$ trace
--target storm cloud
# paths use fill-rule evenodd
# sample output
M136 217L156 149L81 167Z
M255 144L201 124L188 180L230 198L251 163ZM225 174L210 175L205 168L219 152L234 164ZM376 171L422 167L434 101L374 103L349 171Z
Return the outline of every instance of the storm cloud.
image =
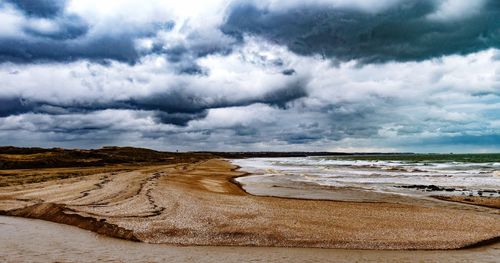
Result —
M139 146L167 150L289 150L402 151L490 151L499 150L500 76L500 3L492 0L467 1L457 0L353 0L279 1L275 0L233 1L214 0L204 1L188 0L178 3L156 0L140 3L136 1L61 0L23 1L0 0L0 74L0 144L27 146L98 147L111 144Z
M448 1L427 1L405 0L393 5L381 11L372 13L350 7L336 8L325 4L317 6L298 5L288 9L269 9L250 4L235 5L222 29L227 34L240 38L246 34L257 35L276 43L286 46L292 51L302 55L315 55L342 60L359 60L365 63L375 62L424 60L451 54L468 54L491 48L500 48L500 3L496 1L469 1L478 3L466 4L451 11L446 10ZM475 10L459 10L462 8L475 8ZM466 12L472 12L469 16Z
M62 13L66 4L66 0L7 0L6 2L14 5L25 13L29 16L47 17L51 17L56 16Z

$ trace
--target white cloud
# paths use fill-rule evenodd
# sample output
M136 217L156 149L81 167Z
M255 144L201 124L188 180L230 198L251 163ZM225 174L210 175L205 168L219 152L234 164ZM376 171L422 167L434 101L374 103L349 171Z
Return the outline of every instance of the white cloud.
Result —
M361 10L366 12L373 13L381 11L395 4L403 2L405 0L315 0L304 2L305 1L295 0L282 1L280 0L256 0L254 1L260 8L267 8L274 11L282 11L291 8L295 8L307 5L327 7L334 8L341 8L354 9Z
M56 33L60 30L59 26L55 21L43 18L38 18L40 19L30 19L26 24L26 28L27 28L42 34L51 34Z
M25 17L21 13L15 9L10 5L3 4L5 5L0 5L0 22L2 25L0 29L0 37L22 37L24 34L21 29L26 21Z
M126 26L140 27L143 25L154 23L163 23L171 21L175 21L179 27L187 26L198 29L205 28L214 27L221 23L228 5L228 1L218 0L195 1L197 0L173 1L152 0L148 1L122 0L109 0L105 1L95 0L88 0L84 1L76 0L71 0L66 8L68 13L75 14L80 16L93 25L95 31L104 31L109 32L110 29L114 31L129 30ZM114 27L109 27L110 24L121 25Z
M263 104L253 104L253 105L242 107L219 108L209 110L208 114L203 120L195 120L190 123L189 128L193 130L212 129L231 128L235 126L250 126L255 125L255 127L259 127L263 125L272 125L278 121L277 116L280 112L279 110Z
M435 12L428 15L427 18L431 20L442 21L447 21L467 18L475 15L479 15L487 0L442 0L438 2L439 6Z

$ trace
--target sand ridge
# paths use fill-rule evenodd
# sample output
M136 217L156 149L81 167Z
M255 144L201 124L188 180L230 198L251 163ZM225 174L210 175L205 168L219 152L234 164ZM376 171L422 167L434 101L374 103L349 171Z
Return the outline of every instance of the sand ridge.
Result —
M226 160L212 159L203 161L165 165L140 166L126 171L105 172L84 177L55 180L40 183L5 187L0 188L0 210L5 214L37 218L70 224L112 236L152 243L161 243L183 245L218 245L304 247L377 249L453 249L467 247L483 242L497 240L500 235L500 222L497 211L461 209L457 206L445 206L428 207L420 204L383 202L375 203L307 200L252 196L246 193L237 185L231 182L232 177L244 175ZM59 210L52 215L45 210ZM78 219L65 219L65 215Z

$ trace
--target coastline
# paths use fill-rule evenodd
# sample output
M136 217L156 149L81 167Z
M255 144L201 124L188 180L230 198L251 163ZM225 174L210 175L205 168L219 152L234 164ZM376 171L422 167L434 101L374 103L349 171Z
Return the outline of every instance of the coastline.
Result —
M140 167L132 171L97 174L81 178L72 178L27 185L0 188L0 210L3 214L35 218L73 225L106 235L150 243L162 243L187 246L195 245L340 248L355 249L456 249L476 246L486 241L497 242L500 235L499 214L482 211L461 210L454 206L425 207L418 204L381 202L377 203L294 199L253 196L245 192L239 184L234 184L235 178L248 175L226 161L218 159L192 163Z

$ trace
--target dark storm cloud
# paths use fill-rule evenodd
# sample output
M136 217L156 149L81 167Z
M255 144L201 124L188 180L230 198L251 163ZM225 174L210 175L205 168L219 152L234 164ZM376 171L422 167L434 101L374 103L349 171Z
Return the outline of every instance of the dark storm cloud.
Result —
M0 39L0 61L4 62L8 61L20 63L25 63L51 61L67 62L80 59L99 60L112 59L125 62L133 63L139 57L131 39L127 35L121 39L118 37L108 37L104 36L97 39L87 40L80 42L66 41L62 41L50 39L25 40L9 39Z
M99 60L110 59L127 62L135 62L139 56L132 41L137 37L153 33L153 26L146 28L139 32L127 32L119 34L104 34L93 36L88 35L90 27L87 21L77 15L64 13L66 1L50 0L17 0L15 1L7 1L22 12L28 19L35 18L30 23L26 23L17 29L25 35L0 37L0 63L9 61L17 63L45 62L54 61L66 62L81 59ZM35 25L42 22L49 23L51 28L43 30ZM42 17L45 21L35 20Z
M175 113L197 113L202 112L207 109L243 106L259 103L280 107L285 107L287 103L307 96L306 86L308 81L304 79L299 79L293 82L285 84L280 88L262 94L257 96L249 97L242 99L238 99L225 96L219 96L216 94L211 94L207 96L196 94L192 91L188 91L181 88L174 89L169 92L160 93L140 98L134 98L124 103L138 109L153 110Z
M297 72L293 69L287 69L283 71L282 72L283 75L289 75L287 76L293 75Z
M215 31L207 35L195 29L186 35L185 41L177 44L156 39L151 50L137 50L134 40L144 37L154 38L158 31L168 31L174 28L175 22L144 24L116 34L101 33L96 35L91 34L91 25L78 15L65 13L66 0L11 0L3 2L15 7L27 17L43 17L55 24L57 29L46 31L26 26L21 30L27 35L23 37L0 36L0 61L8 61L28 63L34 61L72 61L80 59L101 60L110 59L135 64L143 55L154 54L163 54L172 64L177 64L179 73L199 75L208 73L196 63L196 59L212 54L230 54L237 39L243 41L243 34L258 35L281 45L285 45L294 52L304 55L316 55L344 60L359 59L365 62L382 62L390 60L404 61L421 60L451 54L466 54L493 47L500 48L500 2L489 0L479 14L451 21L436 20L428 18L439 9L439 1L429 0L420 1L412 0L401 0L380 12L368 13L364 10L354 8L321 6L317 4L305 4L291 8L267 10L250 4L235 4L229 9L226 21L220 28L229 38L221 40ZM111 31L118 25L107 25ZM282 74L294 74L290 69Z
M83 103L74 102L68 103L66 102L58 104L40 100L29 100L21 97L11 98L0 98L0 117L28 113L36 113L53 115L83 113L87 113L100 110L110 109L131 110L148 111L155 112L156 122L182 126L186 126L189 121L204 118L207 114L207 110L217 108L221 108L243 106L260 103L282 108L286 107L287 103L298 99L307 96L305 88L306 84L304 80L299 80L281 88L257 96L241 99L237 99L229 97L221 97L214 94L206 96L194 93L190 91L179 88L171 91L153 94L141 97L136 97L125 100L120 100L105 102L96 102L98 101Z
M308 95L304 85L306 85L305 80L300 80L290 85L278 90L269 92L262 97L257 99L251 100L246 103L249 105L255 103L262 103L271 105L276 106L282 108L286 108L288 102L296 100L300 98L306 97Z
M73 16L66 16L53 21L57 24L58 28L55 32L47 32L39 31L35 29L28 27L24 28L24 32L34 37L40 38L44 38L47 40L61 41L75 39L79 37L83 36L88 32L89 28L87 24L82 19L77 16L71 15ZM54 44L53 42L50 44Z
M370 13L350 8L333 8L303 5L290 10L279 11L262 9L250 4L237 5L231 10L225 23L221 28L225 33L243 40L243 34L256 35L282 45L286 45L293 52L304 55L317 55L345 60L359 59L365 62L371 62L423 60L444 55L455 54L466 54L494 47L500 48L500 1L488 1L480 13L472 16L447 20L443 19L432 19L432 14L438 11L438 2L430 0L421 1L407 0L378 13Z
M224 55L230 54L233 50L233 45L237 42L217 31L213 32L213 34L207 33L201 33L195 30L186 35L186 39L180 43L175 44L174 40L170 41L157 38L154 41L153 48L142 55L149 54L164 55L169 62L177 68L177 72L181 74L196 75L204 75L208 74L206 69L198 65L196 60L200 58L215 54ZM175 25L173 22L168 25L167 29L172 30Z
M5 1L14 5L21 10L26 14L30 16L45 17L51 17L56 16L62 13L66 4L66 0L9 0Z
M116 108L127 108L123 105L129 106L129 109L137 109L154 111L158 111L157 118L163 123L185 126L190 120L200 119L205 117L208 109L233 107L248 106L256 103L260 103L282 108L285 108L288 103L307 96L304 80L299 80L291 84L277 90L268 92L260 96L241 99L237 99L225 97L214 99L219 96L207 97L193 94L179 89L168 93L157 94L143 98L135 98L128 101Z
M159 123L172 124L178 126L186 126L189 122L190 121L198 119L202 119L207 116L207 111L205 110L201 110L200 112L186 113L176 113L158 112L155 114L156 120Z
M1 98L0 96L0 117L4 117L12 115L19 114L31 111L33 107L30 103L26 102L19 98Z
M109 59L134 64L143 56L153 54L165 55L170 62L178 64L178 73L191 74L203 74L203 70L196 63L194 59L216 53L230 53L231 47L222 43L204 38L194 32L188 35L186 39L190 45L182 44L166 46L164 42L156 41L151 50L137 50L135 40L146 37L154 39L156 34L161 31L166 32L172 30L175 25L174 21L162 22L151 22L138 25L118 24L104 26L104 32L93 32L95 25L76 14L69 14L65 12L66 1L52 1L48 0L38 1L25 0L21 1L14 1L0 2L0 7L6 7L6 3L19 10L27 21L17 29L19 33L15 36L0 36L0 62L28 63L35 62L68 62L83 59L98 61ZM49 23L52 28L46 29L36 26L41 23ZM114 26L120 28L116 34ZM41 18L45 21L35 20Z

